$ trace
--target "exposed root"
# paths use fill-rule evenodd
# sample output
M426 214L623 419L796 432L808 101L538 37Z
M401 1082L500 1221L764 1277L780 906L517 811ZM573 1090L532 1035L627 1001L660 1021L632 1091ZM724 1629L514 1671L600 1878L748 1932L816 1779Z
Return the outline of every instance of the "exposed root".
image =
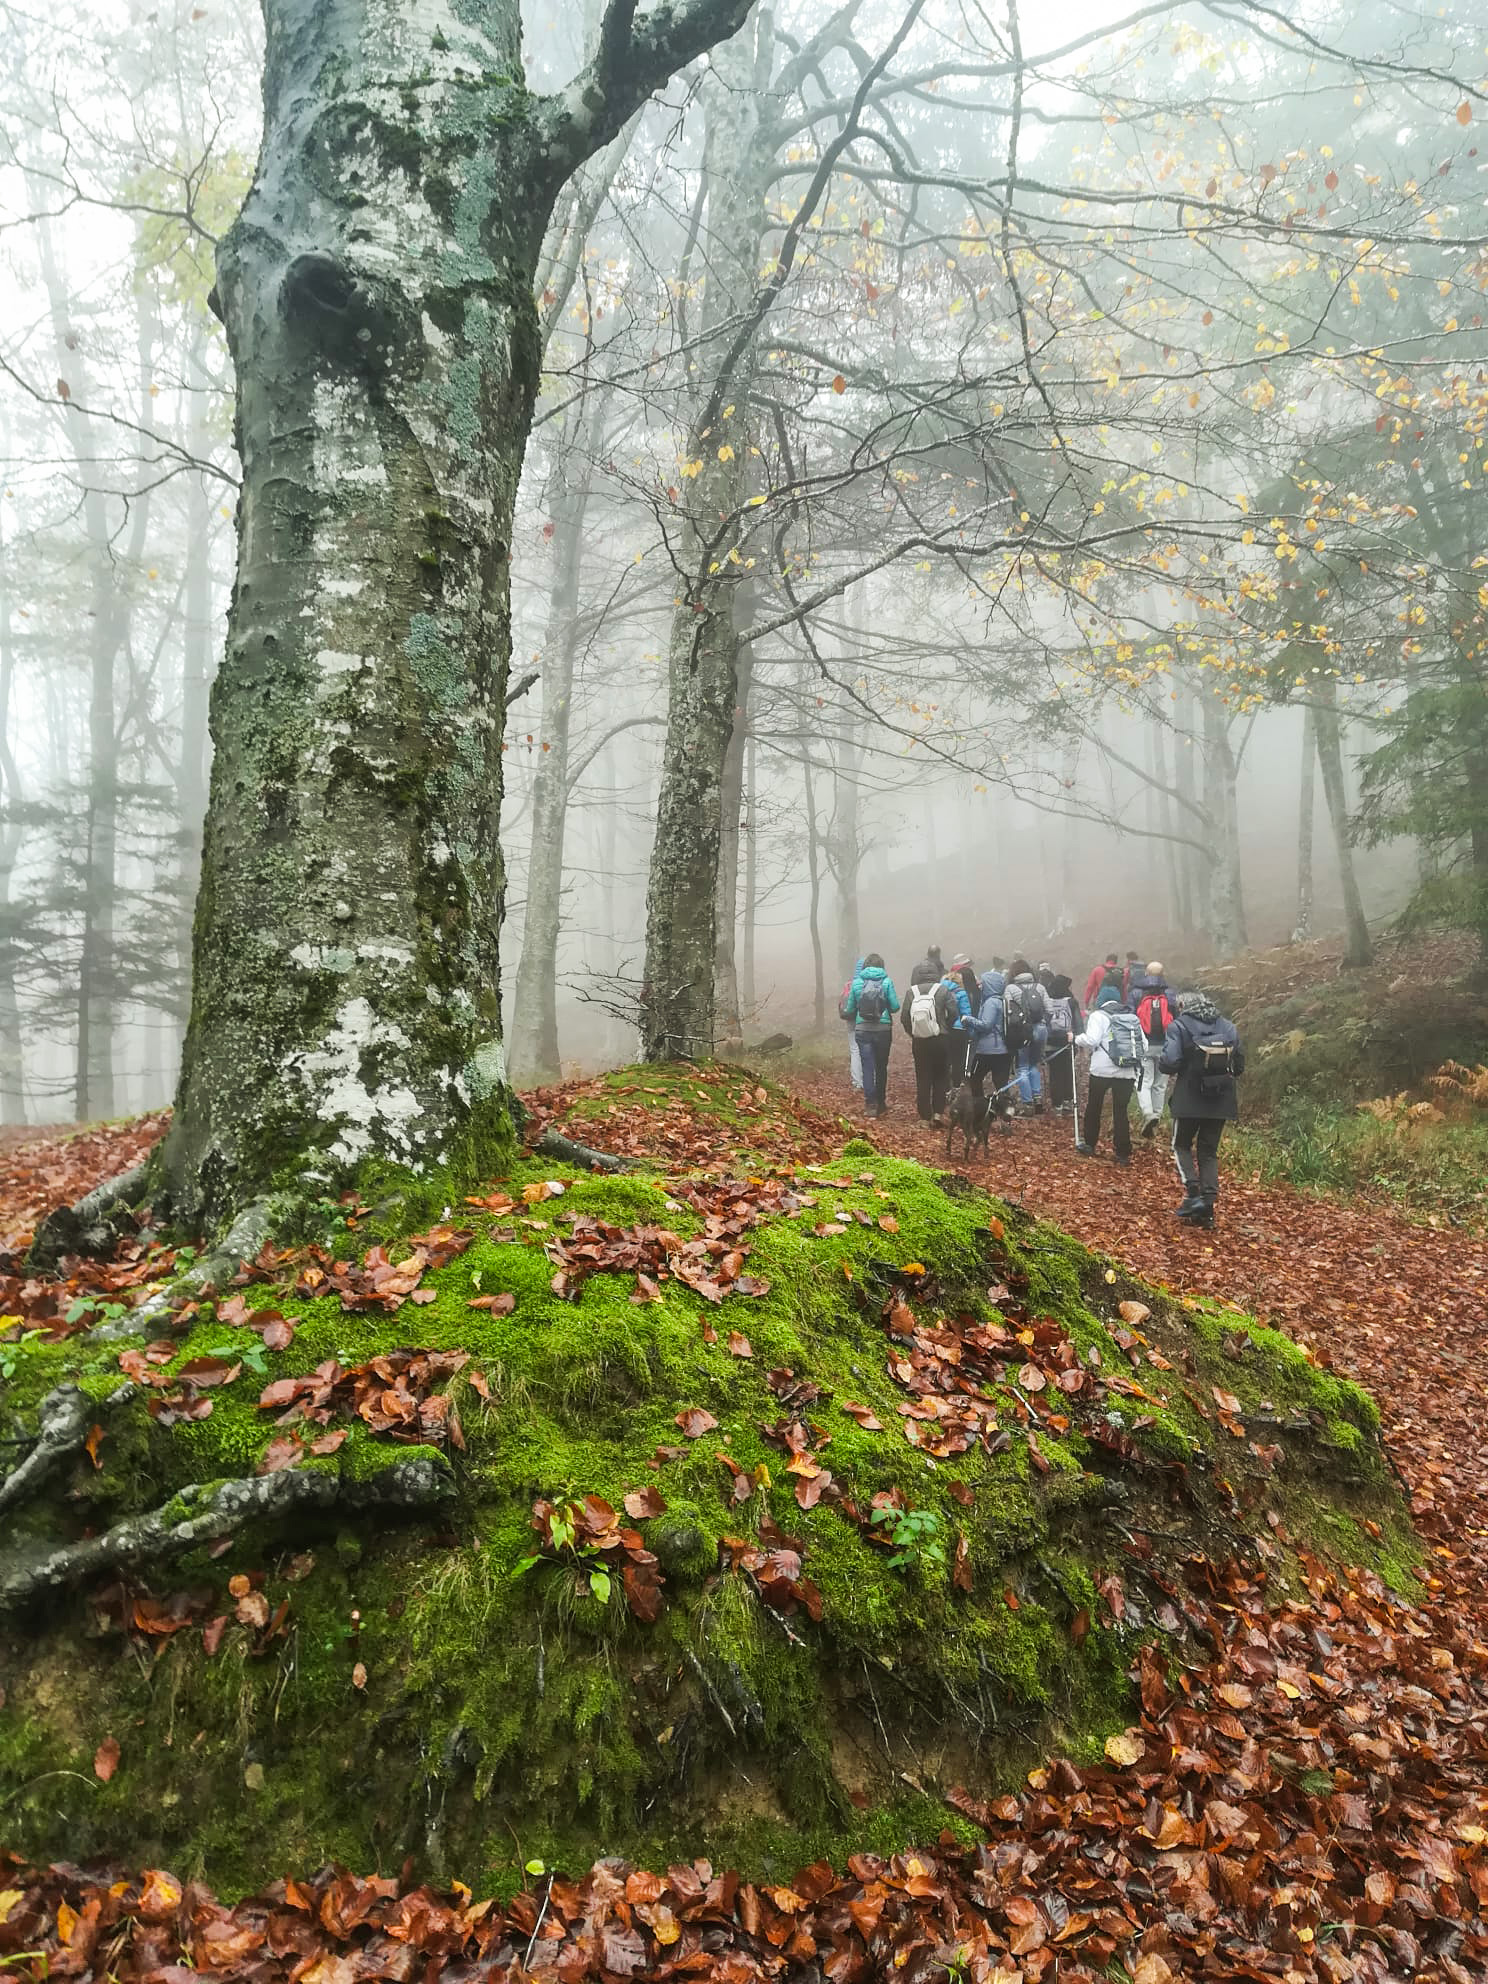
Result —
M65 1255L105 1256L111 1252L118 1238L119 1228L111 1214L134 1203L146 1187L147 1164L141 1164L102 1183L72 1205L56 1208L38 1226L27 1258L32 1270L51 1272Z
M615 1154L598 1150L576 1141L552 1129L546 1129L532 1147L538 1154L551 1156L588 1171L619 1172L632 1168L631 1161Z
M100 1574L151 1565L200 1544L220 1539L255 1521L275 1522L295 1514L410 1509L433 1505L451 1492L451 1480L443 1466L427 1456L394 1464L360 1481L322 1470L286 1471L261 1477L191 1485L161 1508L122 1521L97 1537L0 1562L0 1613L16 1611L60 1589L71 1589Z
M115 1410L134 1396L137 1387L126 1382L103 1400L93 1400L73 1384L56 1388L47 1394L39 1407L37 1437L29 1453L0 1484L0 1512L31 1499L49 1477L83 1449L90 1425L100 1416Z

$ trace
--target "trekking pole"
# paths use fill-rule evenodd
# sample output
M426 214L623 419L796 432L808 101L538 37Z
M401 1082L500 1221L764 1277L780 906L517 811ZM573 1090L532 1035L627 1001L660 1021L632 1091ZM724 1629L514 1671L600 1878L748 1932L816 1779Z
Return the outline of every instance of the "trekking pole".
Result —
M1068 1046L1071 1057L1071 1084L1074 1103L1073 1124L1073 1141L1078 1155L1082 1132L1082 1116L1079 1089L1079 1061L1073 1038Z

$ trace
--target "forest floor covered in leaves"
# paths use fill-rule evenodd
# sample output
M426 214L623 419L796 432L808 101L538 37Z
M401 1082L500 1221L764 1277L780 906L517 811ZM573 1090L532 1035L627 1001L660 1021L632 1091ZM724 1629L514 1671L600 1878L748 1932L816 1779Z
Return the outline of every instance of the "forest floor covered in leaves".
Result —
M1096 1766L1049 1760L1018 1791L992 1797L969 1785L949 1802L984 1835L976 1847L948 1831L915 1852L803 1868L787 1885L743 1882L705 1859L650 1872L614 1861L548 1874L505 1904L352 1871L285 1868L285 1880L231 1907L164 1869L0 1868L0 1962L20 1976L93 1976L181 1984L200 1974L326 1984L425 1977L814 1979L1124 1980L1160 1984L1173 1977L1480 1980L1488 1971L1488 1506L1483 1349L1488 1243L1420 1228L1375 1207L1343 1207L1229 1177L1213 1234L1175 1227L1173 1169L1162 1147L1143 1146L1130 1169L1075 1158L1066 1118L1023 1121L966 1174L1182 1296L1215 1296L1282 1326L1373 1392L1428 1553L1420 1605L1387 1591L1375 1575L1312 1567L1306 1589L1269 1593L1265 1568L1192 1562L1181 1608L1211 1658L1187 1666L1145 1653L1137 1671L1141 1711ZM769 1163L831 1162L848 1136L846 1082L815 1074L797 1079L798 1108L762 1107L757 1121L695 1123L683 1109L599 1098L593 1083L544 1094L536 1115L592 1142L699 1172L732 1164L741 1144ZM49 1185L80 1191L139 1155L133 1126L79 1144L31 1147ZM945 1139L916 1124L901 1088L888 1118L867 1128L878 1149L943 1166ZM0 1228L19 1231L34 1203L14 1160L3 1183ZM1115 1613L1127 1602L1118 1576L1101 1597ZM1131 1538L1135 1575L1146 1539Z

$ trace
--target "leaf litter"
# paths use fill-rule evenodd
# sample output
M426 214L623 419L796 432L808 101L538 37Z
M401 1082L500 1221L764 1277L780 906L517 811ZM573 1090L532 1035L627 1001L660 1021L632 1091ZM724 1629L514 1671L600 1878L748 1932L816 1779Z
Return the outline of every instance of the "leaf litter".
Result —
M954 1789L947 1801L984 1836L971 1848L947 1832L921 1850L801 1869L788 1884L748 1883L701 1860L656 1874L609 1859L578 1880L547 1878L503 1904L329 1869L228 1906L166 1870L0 1867L0 1958L19 1975L77 1975L181 1984L201 1970L337 1984L435 1969L518 1979L818 1979L1089 1980L1123 1974L1137 1984L1200 1976L1293 1980L1477 1979L1488 1973L1488 1500L1481 1347L1488 1248L1467 1236L1434 1234L1375 1208L1324 1206L1281 1188L1228 1180L1219 1235L1174 1232L1166 1166L1074 1167L1055 1125L1031 1123L975 1175L1180 1294L1233 1300L1289 1328L1380 1399L1387 1438L1430 1551L1426 1603L1407 1606L1369 1573L1343 1573L1304 1557L1305 1591L1271 1593L1265 1570L1189 1560L1162 1600L1209 1658L1186 1668L1146 1647L1136 1665L1140 1714L1093 1765L1053 1759L1001 1797ZM923 1318L897 1289L880 1306L907 1437L930 1457L1017 1434L1036 1456L1039 1425L1052 1412L1081 1420L1106 1392L1157 1403L1169 1378L1143 1360L1142 1316L1123 1309L1132 1374L1082 1369L1060 1332ZM741 1144L758 1138L785 1159L830 1162L841 1147L808 1080L806 1102L765 1109L732 1073L728 1088L739 1122L728 1131L669 1101L584 1121L610 1147L681 1159L710 1182L702 1249L687 1265L726 1291L742 1279L718 1268L761 1213L722 1202ZM428 1398L411 1364L318 1373L283 1403L316 1422L393 1392L389 1431L419 1417ZM725 1539L723 1557L788 1621L813 1605L799 1544L770 1523L756 1539ZM800 1493L833 1494L809 1375L769 1373L783 1415L773 1430ZM608 1506L593 1509L585 1539L626 1569L645 1544ZM935 1159L916 1127L892 1116L875 1131L886 1148ZM374 1262L370 1287L347 1282L342 1298L407 1299ZM636 1273L642 1301L675 1271L670 1251ZM665 1505L650 1487L625 1496L625 1516L639 1522ZM562 1247L646 1243L569 1226ZM1115 1571L1101 1581L1100 1606L1120 1619L1128 1599ZM539 1097L539 1123L558 1119L566 1096L598 1092L592 1084ZM50 1283L12 1313L64 1316ZM1242 1431L1232 1397L1216 1386L1203 1408ZM168 1602L167 1632L202 1616L201 1603ZM144 1286L151 1267L139 1259L105 1265ZM101 1743L100 1760L127 1775L130 1760ZM846 1402L859 1425L883 1431L869 1407ZM734 1499L743 1472L720 1451ZM204 1628L220 1644L226 1613Z

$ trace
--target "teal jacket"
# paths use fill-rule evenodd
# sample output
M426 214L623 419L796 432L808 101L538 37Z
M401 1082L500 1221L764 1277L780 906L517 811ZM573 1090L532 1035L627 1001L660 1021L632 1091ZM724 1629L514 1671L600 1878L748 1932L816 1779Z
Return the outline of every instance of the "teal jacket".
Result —
M900 1002L892 982L884 968L876 966L868 966L860 969L853 980L849 1003L848 1017L855 1025L872 1026L878 1023L888 1027L899 1010ZM859 1004L865 984L870 982L881 983L884 996L884 1008L880 1022L859 1018Z

